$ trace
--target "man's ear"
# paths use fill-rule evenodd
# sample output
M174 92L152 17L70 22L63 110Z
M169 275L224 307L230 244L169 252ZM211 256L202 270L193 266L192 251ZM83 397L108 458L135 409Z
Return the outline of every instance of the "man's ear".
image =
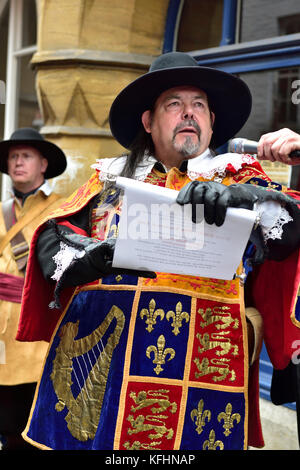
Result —
M147 110L142 114L142 118L141 118L144 128L147 133L151 133L151 112L150 110Z
M215 121L215 115L211 110L210 112L211 126L212 129Z
M41 164L41 172L44 174L46 172L48 165L48 160L44 157L42 157Z

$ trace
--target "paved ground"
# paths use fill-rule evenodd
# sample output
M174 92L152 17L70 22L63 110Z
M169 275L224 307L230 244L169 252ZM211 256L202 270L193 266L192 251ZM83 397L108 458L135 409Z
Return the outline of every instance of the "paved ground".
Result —
M283 406L276 406L267 400L261 399L260 402L260 408L262 421L262 425L265 444L264 450L299 450L299 446L297 429L296 412ZM256 449L250 448L254 450Z

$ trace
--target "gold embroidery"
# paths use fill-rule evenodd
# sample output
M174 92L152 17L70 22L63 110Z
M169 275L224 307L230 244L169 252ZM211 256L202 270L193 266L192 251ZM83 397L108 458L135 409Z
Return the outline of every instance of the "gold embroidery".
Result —
M127 441L122 445L127 449L132 450L142 449L147 450L155 449L162 444L162 439L172 439L174 435L174 431L172 426L168 427L168 420L170 417L169 413L174 415L177 411L177 402L171 402L169 397L170 391L166 389L159 389L155 390L152 389L148 390L142 390L138 392L130 391L129 396L133 402L129 414L126 419L130 424L127 430L128 435L141 433L139 440ZM134 417L134 413L138 412L145 410L145 415L139 414Z
M240 423L241 417L239 413L233 413L232 415L232 407L231 403L228 403L225 408L225 412L221 412L218 416L218 420L220 423L223 418L224 422L223 428L225 429L224 433L225 437L232 433L231 432L230 429L233 428L234 424L233 426L234 421L236 421L238 425L239 421Z
M151 411L153 413L160 413L166 410L171 406L170 412L175 413L177 409L177 403L175 402L172 403L169 401L167 393L170 391L162 389L155 391L151 390L147 391L140 391L137 396L135 392L131 392L129 396L130 396L137 406L136 407L132 406L131 411L135 413L136 411L144 408L150 406L157 404L159 406L157 407L152 406Z
M215 296L221 299L234 299L238 298L240 288L239 283L239 279L229 280L230 281L199 277L177 274L164 273L158 272L156 279L145 278L141 279L141 285L161 289L165 287L170 287L176 289L176 291L180 290L185 291L192 292L192 296L196 293L202 293Z
M124 443L124 447L128 450L141 450L139 449L148 450L160 450L160 448L159 447L155 447L156 445L158 446L163 442L161 441L157 442L155 441L148 444L144 443L143 444L139 441L134 441L130 447L130 443L128 441Z
M198 434L201 434L205 425L205 423L206 418L208 423L211 419L211 411L209 410L205 410L203 411L204 406L204 402L202 398L198 404L198 405L197 409L193 409L191 412L191 418L194 423L194 418L196 417L195 423L196 425L196 430Z
M207 327L207 326L212 324L215 322L220 321L223 323L215 325L217 329L225 329L233 323L232 328L237 329L239 325L239 319L233 319L231 315L228 311L230 308L226 306L217 306L212 309L208 307L204 313L204 309L198 309L198 312L202 317L205 321L200 323L201 328ZM226 313L226 316L221 314Z
M179 302L176 305L175 312L173 311L168 311L166 315L168 322L170 318L173 318L173 322L171 325L173 328L172 333L173 331L174 335L178 335L180 331L179 329L182 325L183 318L187 323L189 320L189 314L186 312L182 312L182 304L183 303Z
M172 348L166 348L165 350L165 337L162 335L160 335L157 342L157 347L153 345L149 346L148 347L146 351L146 355L150 360L152 351L154 354L154 358L153 363L158 365L154 368L154 370L158 376L163 369L161 365L166 363L164 362L168 354L169 356L168 361L172 360L175 356L175 350Z
M203 450L207 449L208 450L215 450L219 447L221 451L222 450L224 449L224 445L222 441L219 440L215 441L215 431L213 430L211 430L209 435L209 439L204 442L203 445Z
M152 433L148 434L148 438L152 440L155 439L159 439L165 436L167 440L172 439L174 432L172 428L167 428L163 420L169 418L165 415L156 415L158 416L146 415L148 416L138 415L136 419L130 414L127 419L130 423L132 427L127 430L129 435L141 432L154 431L155 434ZM145 423L145 419L151 422L149 423Z
M116 224L112 224L114 225L111 225L109 233L109 236L113 238L117 238L118 237L119 229L118 225Z
M199 353L219 347L222 349L215 352L217 356L221 356L229 353L233 348L232 355L238 355L238 345L232 345L229 338L225 338L223 337L231 332L228 331L224 331L217 333L212 333L210 338L209 332L202 335L198 333L196 335L200 343L204 347L200 348L199 346L198 351ZM225 341L218 341L223 340Z
M58 399L55 409L59 412L68 407L68 412L65 418L67 422L67 426L72 436L81 441L94 438L98 425L110 364L114 350L118 344L125 324L125 318L124 314L118 307L114 305L100 326L96 329L88 336L75 340L78 333L79 321L75 323L69 322L64 325L60 331L60 342L56 350L56 355L53 361L53 369L51 375L53 386ZM90 365L90 371L85 381L83 377L83 385L78 395L74 398L71 388L73 381L72 375L73 365L73 359L77 362L80 355L85 362L83 354L87 354L87 362L86 366ZM116 324L114 330L108 338L104 348L101 339L115 318ZM89 354L90 350L92 352L91 357L95 355L93 348L99 348L99 341L102 346L102 350L93 367Z
M196 379L203 376L217 372L219 376L213 375L212 379L215 383L226 379L230 373L229 381L233 381L237 378L234 370L230 370L228 362L231 360L224 358L219 358L211 359L211 366L208 358L205 358L200 362L198 358L195 358L194 361L196 365L199 372L195 372Z
M155 309L156 305L155 299L151 299L149 303L149 309L143 308L140 313L140 317L142 320L145 314L147 318L145 323L148 325L146 328L147 331L150 332L153 330L153 325L157 324L156 323L156 319L159 315L162 321L164 317L164 310L162 309Z

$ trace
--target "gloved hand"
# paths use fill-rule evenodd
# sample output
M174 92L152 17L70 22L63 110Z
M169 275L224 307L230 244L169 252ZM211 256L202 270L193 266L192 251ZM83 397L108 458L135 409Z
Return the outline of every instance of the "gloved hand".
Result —
M224 222L227 208L232 207L249 209L253 209L254 203L272 200L278 202L283 205L295 205L296 201L289 197L278 191L266 189L261 187L249 184L233 184L228 186L215 182L206 182L192 181L180 190L176 201L180 204L192 204L192 218L193 222L197 222L196 215L196 204L204 204L204 216L205 220L209 225L214 223L220 227Z
M91 282L110 274L127 274L144 277L155 278L156 273L148 271L139 271L112 267L112 263L116 240L115 238L111 238L104 241L100 241L73 233L59 231L59 239L68 246L74 248L78 251L77 255L63 272L55 287L54 294L54 299L49 305L50 308L61 308L60 299L61 290L67 287L74 287Z
M94 281L106 275L119 273L151 278L155 278L156 276L155 272L145 271L139 271L112 267L112 263L116 240L115 238L110 238L102 241L72 233L64 233L62 237L61 233L62 240L69 246L85 252L72 260L70 264L65 270L60 280L64 287L76 286Z
M273 201L277 202L286 208L293 218L293 222L290 222L284 226L282 238L277 240L269 240L267 244L265 243L260 225L251 232L250 240L256 247L256 251L251 264L258 264L263 262L267 258L273 259L279 261L285 258L300 245L300 211L297 206L300 202L295 200L281 192L249 184L235 184L228 186L214 182L203 182L193 181L182 188L177 197L177 203L182 204L192 204L192 218L193 222L197 223L197 212L196 208L197 204L204 204L204 220L209 224L215 224L220 227L224 222L227 208L230 207L244 208L252 210L256 202Z

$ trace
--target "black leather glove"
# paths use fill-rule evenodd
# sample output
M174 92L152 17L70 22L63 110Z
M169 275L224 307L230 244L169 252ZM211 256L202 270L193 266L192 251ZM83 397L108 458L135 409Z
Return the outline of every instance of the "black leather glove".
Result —
M54 294L54 299L49 306L51 308L60 308L60 294L62 290L67 287L74 287L91 282L110 274L126 274L143 277L152 278L156 278L156 273L149 271L141 271L119 268L113 268L112 263L116 240L114 237L103 241L96 240L92 238L60 230L59 231L56 226L55 230L60 241L84 253L80 253L73 259L69 265L63 272L55 287ZM47 278L49 275L49 266L47 272Z
M254 265L260 263L267 257L271 259L280 260L288 256L295 248L299 247L300 239L300 212L297 206L300 202L293 199L281 192L249 184L235 184L228 186L215 182L204 182L192 181L180 190L177 199L177 203L182 204L192 204L192 218L193 222L198 223L196 206L199 204L204 204L204 216L205 220L209 225L214 223L220 227L224 222L227 208L232 207L252 209L255 202L276 201L286 208L292 216L294 220L285 225L283 235L281 240L270 240L267 245L263 239L262 232L259 226L256 230L253 230L250 239L256 246L256 255L252 261Z
M228 186L215 182L204 182L192 181L180 190L177 199L177 203L182 204L192 204L193 210L193 214L192 218L193 222L197 222L196 217L196 204L204 204L204 216L205 220L209 225L214 223L220 227L224 222L227 208L232 207L252 209L255 202L272 201L276 201L284 205L295 205L296 201L280 192L273 190L268 190L258 186L248 184L235 184Z
M94 281L106 275L120 273L143 277L154 278L157 276L154 272L146 271L141 271L119 268L113 268L112 263L116 240L115 238L111 238L101 241L88 237L82 236L77 234L63 233L65 234L60 234L61 240L69 246L85 252L83 256L74 258L70 264L62 274L61 281L64 287L77 286Z

